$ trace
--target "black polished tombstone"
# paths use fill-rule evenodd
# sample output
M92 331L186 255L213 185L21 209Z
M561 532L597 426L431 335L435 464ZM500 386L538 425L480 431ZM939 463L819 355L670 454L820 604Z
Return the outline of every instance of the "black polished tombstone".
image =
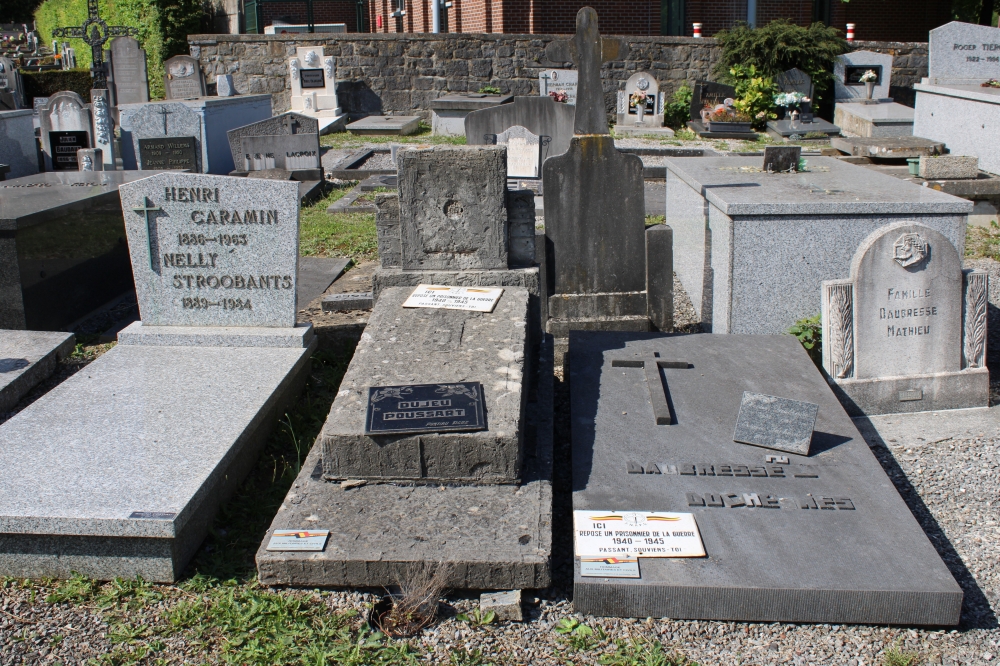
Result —
M63 330L92 311L134 288L118 188L123 183L147 177L157 172L145 171L73 172L67 171L42 174L0 182L0 329Z

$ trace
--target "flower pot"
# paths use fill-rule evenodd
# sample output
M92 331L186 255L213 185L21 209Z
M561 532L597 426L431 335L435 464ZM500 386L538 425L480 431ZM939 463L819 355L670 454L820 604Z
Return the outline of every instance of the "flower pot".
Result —
M910 175L919 175L919 158L907 158L907 162L908 170Z
M709 121L707 124L707 128L709 132L720 132L743 133L748 133L752 131L752 124L749 122L727 122Z
M873 97L874 88L875 82L871 81L867 81L869 82L865 82L866 89L867 99L871 100Z

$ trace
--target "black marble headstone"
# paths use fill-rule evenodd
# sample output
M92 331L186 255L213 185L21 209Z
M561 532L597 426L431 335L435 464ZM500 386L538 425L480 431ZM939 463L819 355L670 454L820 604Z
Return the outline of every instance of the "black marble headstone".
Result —
M301 69L300 74L301 88L305 89L318 88L324 88L325 84L324 73L322 69Z
M390 435L460 431L473 431L486 429L482 386L478 381L452 384L430 384L398 386L370 387L365 428L365 433Z
M189 170L197 173L197 149L195 137L166 137L157 138L139 139L139 156L141 168L145 170Z
M734 87L726 84L710 82L704 82L696 83L692 96L691 109L691 120L701 121L701 111L705 105L715 106L722 103L727 98L736 98L736 92Z
M89 134L85 131L49 131L49 138L53 153L52 160L53 170L59 171L64 170L78 170L77 150L89 147Z

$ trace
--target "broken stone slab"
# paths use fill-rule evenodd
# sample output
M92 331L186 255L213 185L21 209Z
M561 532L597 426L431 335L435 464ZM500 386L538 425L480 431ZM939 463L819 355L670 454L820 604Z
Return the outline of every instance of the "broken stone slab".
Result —
M521 590L513 590L509 591L491 592L483 593L480 597L480 611L483 616L489 612L494 612L497 620L520 622L524 619L521 605L522 599Z
M978 157L972 156L942 155L933 157L919 156L919 177L929 180L970 179L978 178L979 172L978 165L979 161Z
M923 155L930 156L945 154L945 146L943 142L935 141L915 136L904 136L891 138L841 137L831 137L831 146L849 155L860 156L879 159L895 159L919 157Z
M345 293L331 294L323 297L321 304L323 312L334 312L371 309L373 306L373 296L372 292L362 292L360 293Z
M256 557L260 581L265 585L378 587L398 584L412 568L423 563L447 566L449 588L480 590L538 589L551 586L552 510L552 337L545 337L540 346L535 401L528 404L524 428L526 433L525 460L521 485L408 485L368 483L345 491L340 484L323 480L320 447L314 446L269 528ZM330 537L323 552L272 552L265 549L274 529L330 529Z
M0 414L10 411L24 395L54 372L59 361L73 352L76 338L72 333L13 330L0 330Z
M425 308L402 308L413 289L395 287L381 293L317 442L323 453L323 476L327 479L407 480L424 482L515 483L522 477L524 411L527 394L523 385L527 348L528 291L522 287L506 287L491 313ZM365 431L369 387L458 382L481 382L484 392L488 429L480 431L368 436Z

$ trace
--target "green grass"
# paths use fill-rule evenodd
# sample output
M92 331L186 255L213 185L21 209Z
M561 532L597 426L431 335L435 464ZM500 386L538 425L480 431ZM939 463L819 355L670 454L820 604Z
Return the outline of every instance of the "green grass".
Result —
M990 227L984 227L972 225L967 226L966 246L965 255L969 258L989 258L1000 262L1000 227L997 220L992 220Z
M651 226L665 223L665 215L645 215L645 226L647 227Z
M377 240L374 214L360 213L346 213L330 214L326 212L329 206L344 196L357 183L350 183L334 188L327 196L301 209L300 218L300 255L305 256L314 256L325 257L329 256L348 257L358 260L373 260L377 258Z
M350 132L344 132L325 135L321 137L321 145L337 149L350 148L359 148L373 144L421 144L444 145L466 145L466 136L441 136L431 135L431 126L421 121L418 131L414 134L406 136L390 135L385 136L369 135L356 135Z
M922 662L919 653L903 650L898 640L895 644L887 648L883 655L883 662L884 666L916 666Z
M641 637L628 640L615 640L615 653L604 655L600 658L598 663L605 666L699 666L696 662L689 661L682 653L665 648L660 641Z

